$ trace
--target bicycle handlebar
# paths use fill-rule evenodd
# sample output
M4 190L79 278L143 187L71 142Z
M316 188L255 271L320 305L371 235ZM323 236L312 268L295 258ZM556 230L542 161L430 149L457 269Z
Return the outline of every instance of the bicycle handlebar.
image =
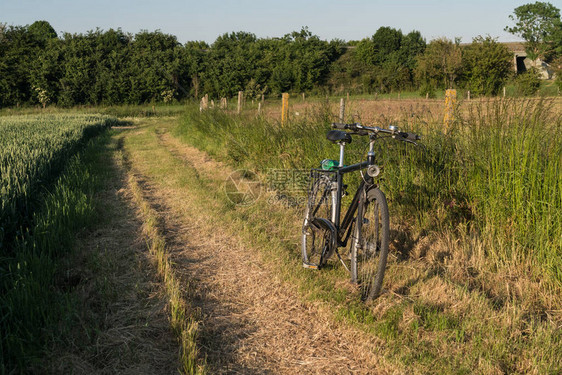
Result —
M358 123L349 124L341 123L332 123L332 127L336 129L349 130L362 133L365 132L369 132L377 134L380 133L389 134L395 136L400 136L404 141L411 142L421 139L419 135L412 133L404 132L400 132L397 127L392 126L388 129L377 127L372 127L364 126Z

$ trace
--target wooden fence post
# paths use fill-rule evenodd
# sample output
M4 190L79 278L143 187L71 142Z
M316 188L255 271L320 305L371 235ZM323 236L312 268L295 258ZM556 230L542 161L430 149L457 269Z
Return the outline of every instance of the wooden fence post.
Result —
M238 98L237 113L240 114L242 109L243 99L243 91L239 91L238 94Z
M282 115L281 124L284 125L287 120L288 116L289 96L289 94L287 93L283 93L282 96Z
M258 102L258 109L257 111L259 117L261 114L262 107L262 103L260 102Z
M201 99L200 104L200 111L202 111L208 109L208 94L207 94Z
M452 89L447 89L445 95L445 102L444 121L445 133L447 133L452 125L454 117L454 114L457 102L457 94L456 90Z
M345 102L343 98L340 99L340 104L339 119L340 123L344 123L345 113Z

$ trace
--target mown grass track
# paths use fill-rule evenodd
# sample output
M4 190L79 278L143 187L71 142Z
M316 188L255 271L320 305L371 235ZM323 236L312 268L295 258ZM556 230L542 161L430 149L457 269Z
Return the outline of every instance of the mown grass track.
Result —
M181 367L178 352L178 342L169 325L170 307L166 290L157 271L156 261L146 246L151 241L143 235L143 216L139 214L133 193L128 184L128 172L122 161L121 129L103 133L96 145L95 169L91 171L96 177L99 185L92 197L96 220L80 230L72 246L72 251L59 261L55 287L69 302L69 312L59 318L60 332L50 340L41 359L25 372L60 374L103 374L122 373L147 374L177 374Z
M155 230L156 217L141 215L148 232L144 237L140 228L143 223L136 217L134 203L142 206L142 198L136 202L134 184L126 185L129 172L119 131L102 131L117 120L103 116L81 115L8 116L1 118L8 136L1 141L12 146L2 150L7 173L3 175L3 207L28 207L26 211L10 210L1 223L17 228L17 233L10 233L12 240L4 246L0 264L1 272L0 321L0 373L68 373L83 374L131 371L138 374L169 373L203 373L193 359L194 339L184 327L184 320L189 317L180 307L183 300L173 296L173 275L168 272L163 239L148 234ZM88 141L89 136L97 134L96 138ZM25 181L19 185L9 181Z
M174 271L191 279L190 288L194 288L192 304L202 310L198 345L211 373L334 373L350 371L358 373L391 372L399 368L379 356L377 339L351 327L337 323L322 301L301 299L297 291L299 287L288 280L285 267L280 266L276 245L293 241L278 235L287 234L287 223L260 221L258 216L247 218L228 201L222 189L224 180L232 170L224 165L218 164L204 154L175 140L169 133L175 122L154 121L152 125L132 133L125 139L124 148L129 155L132 168L144 181L144 193L165 224L163 230ZM258 231L252 231L250 226L260 222ZM274 248L264 246L269 240L273 241ZM278 220L284 220L279 211L275 211ZM270 236L262 232L267 226Z

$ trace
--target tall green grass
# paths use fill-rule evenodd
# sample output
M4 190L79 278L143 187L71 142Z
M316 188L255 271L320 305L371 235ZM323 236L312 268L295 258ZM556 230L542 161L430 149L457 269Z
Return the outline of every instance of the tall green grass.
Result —
M0 257L0 373L25 372L41 354L46 344L64 328L60 321L68 318L72 310L72 302L63 291L71 286L58 276L59 259L70 252L77 232L92 222L96 218L91 196L98 183L92 164L104 139L98 139L87 142L88 138L102 130L108 123L106 118L84 116L67 118L60 116L56 118L7 118L0 123L2 130L10 129L13 133L12 144L19 142L20 147L4 147L0 153L2 164L0 179L2 183L2 227L16 232L5 232L4 243ZM9 144L9 138L2 138L3 145Z
M22 235L25 228L31 224L29 221L40 196L41 191L51 183L63 169L72 155L82 148L87 140L109 125L111 121L108 117L96 115L49 115L45 116L24 116L0 117L0 205L0 255L13 255L13 242L18 235Z
M562 286L562 138L562 116L553 103L547 100L492 100L470 104L470 108L458 112L454 128L445 135L440 124L418 117L418 122L409 125L407 118L397 124L403 129L423 134L422 147L415 148L389 139L381 139L377 146L378 163L385 168L380 183L389 198L393 220L408 224L421 235L446 229L455 230L460 224L486 241L487 260L497 267L532 263L533 276ZM305 169L318 166L323 158L337 158L339 149L324 138L334 114L321 105L312 120L293 121L284 126L260 117L232 116L219 111L191 112L186 114L176 132L190 142L218 157L240 167L261 170L269 168ZM353 143L347 147L346 164L364 160L367 146L366 137L354 137Z
M462 181L466 184L471 207L481 231L493 240L494 246L490 254L500 264L513 262L521 263L530 258L543 271L547 272L559 284L562 280L562 118L559 110L546 101L530 102L500 101L484 111L479 107L473 108L466 120L463 130L458 136L464 140L461 151L465 160L471 160Z

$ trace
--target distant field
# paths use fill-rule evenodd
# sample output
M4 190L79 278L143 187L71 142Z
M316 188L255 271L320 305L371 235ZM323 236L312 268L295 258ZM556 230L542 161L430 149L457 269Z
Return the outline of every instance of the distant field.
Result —
M350 96L348 101L345 95L341 97L319 98L307 98L303 101L299 96L291 96L289 103L289 119L294 122L304 122L317 121L320 115L325 122L339 121L340 98L345 99L345 121L376 125L387 125L391 122L405 124L412 126L416 124L429 124L435 126L443 122L445 102L443 98L427 99L414 96L402 96L399 100L396 96L376 99L372 96ZM471 112L479 108L492 108L494 103L498 103L499 108L509 102L515 110L517 106L513 103L520 103L520 108L529 108L534 103L549 103L549 112L559 116L562 115L562 97L534 98L478 98L469 100L458 97L457 113L462 115L463 120L471 117ZM261 113L272 122L281 121L281 99L277 100L266 100ZM244 109L247 113L253 112L257 114L257 103L246 102ZM230 110L234 111L235 107L229 106Z

